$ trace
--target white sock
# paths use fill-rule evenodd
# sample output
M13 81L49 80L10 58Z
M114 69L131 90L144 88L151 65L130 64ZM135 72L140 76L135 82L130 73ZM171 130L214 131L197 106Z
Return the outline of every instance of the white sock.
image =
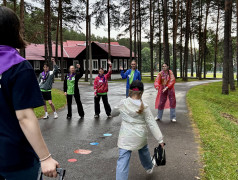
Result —
M57 114L56 110L54 113L55 114Z
M48 112L45 112L45 115L48 116Z

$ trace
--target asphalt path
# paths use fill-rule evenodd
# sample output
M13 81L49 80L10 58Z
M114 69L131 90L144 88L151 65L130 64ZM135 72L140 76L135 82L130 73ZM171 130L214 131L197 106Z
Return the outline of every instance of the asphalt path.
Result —
M80 119L76 108L75 101L73 101L73 115L71 120L66 120L67 108L64 108L58 111L59 119L53 119L53 114L50 114L50 118L46 120L40 119L39 121L44 138L53 157L60 163L61 167L66 169L65 180L114 180L115 177L118 154L117 142L121 121L120 117L116 117L108 119L105 113L104 107L101 101L101 113L99 119L94 119L94 98L93 87L80 81L79 86L82 101L85 113L84 119ZM213 79L208 81L198 81L182 83L177 83L175 86L177 105L176 109L177 123L170 122L169 115L169 110L165 110L162 121L158 122L160 128L164 136L167 160L166 166L160 167L155 167L153 175L147 175L140 162L138 152L133 152L130 161L129 180L189 180L198 179L201 166L199 159L198 149L199 145L196 141L191 122L189 118L186 102L186 94L189 89L194 86L215 81ZM125 98L126 86L125 82L121 83L110 82L109 85L108 99L112 108L116 106L119 101ZM145 91L143 95L143 101L149 105L154 115L157 116L157 111L154 106L157 93L152 84L145 84ZM152 155L153 149L158 145L154 137L149 132L148 145ZM78 149L93 151L89 154L77 154L73 152ZM55 81L53 88L63 89L62 82ZM102 136L106 133L113 134L109 137ZM94 146L89 143L96 142L100 144ZM76 162L68 162L69 159L76 159ZM43 178L46 180L51 178ZM58 97L53 97L53 100Z

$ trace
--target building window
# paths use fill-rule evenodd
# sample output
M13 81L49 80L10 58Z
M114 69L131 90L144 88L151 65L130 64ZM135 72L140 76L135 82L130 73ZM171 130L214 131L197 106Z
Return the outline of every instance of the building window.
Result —
M122 67L123 69L123 59L119 59L119 67Z
M107 60L106 59L102 59L101 62L101 68L104 68L102 69L107 70Z
M40 70L40 61L34 61L34 69L36 70Z
M113 70L118 70L118 60L116 59L114 59L112 65Z
M124 69L127 69L127 59L124 59Z
M93 65L92 69L94 70L98 70L98 60L97 59L93 59L92 62L92 67Z
M73 65L75 68L78 63L79 65L79 60L73 60Z

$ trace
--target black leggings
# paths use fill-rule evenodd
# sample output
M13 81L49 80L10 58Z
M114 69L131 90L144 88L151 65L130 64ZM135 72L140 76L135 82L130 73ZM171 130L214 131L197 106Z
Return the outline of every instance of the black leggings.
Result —
M76 94L72 95L67 95L67 100L68 112L67 116L71 117L72 115L72 97L74 96L77 106L78 110L78 113L80 117L84 117L84 112L82 104L80 98L80 94Z
M100 98L102 97L103 102L106 113L108 116L111 114L111 108L108 102L108 99L107 94L105 95L98 95L94 97L95 110L95 114L98 115L100 114Z

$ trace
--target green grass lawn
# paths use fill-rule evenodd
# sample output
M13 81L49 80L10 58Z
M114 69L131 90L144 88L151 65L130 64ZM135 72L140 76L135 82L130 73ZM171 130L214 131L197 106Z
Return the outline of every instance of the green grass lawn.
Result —
M197 130L198 130L201 143L201 149L200 151L204 169L202 175L203 179L216 180L234 180L238 179L238 90L234 92L230 92L230 95L221 95L221 87L222 83L218 82L194 87L188 92L187 96L187 100L189 108L191 112L191 116Z
M52 98L53 104L54 104L56 109L60 109L60 108L64 107L64 106L66 103L66 98L63 92L57 89L52 89ZM37 117L38 118L42 117L44 114L44 110L43 106L41 107L35 108L34 111ZM50 108L48 101L47 103L47 107L48 113L51 113L52 111L51 106Z

